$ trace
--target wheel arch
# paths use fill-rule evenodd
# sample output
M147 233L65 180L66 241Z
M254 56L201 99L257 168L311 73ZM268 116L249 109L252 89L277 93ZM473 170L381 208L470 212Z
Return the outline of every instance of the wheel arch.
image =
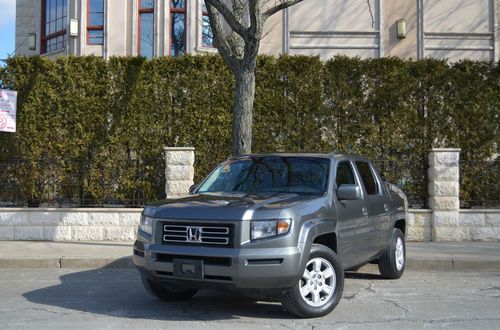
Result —
M337 254L338 254L338 252L337 247L338 249L337 240L337 234L334 232L330 232L318 236L314 239L313 244L320 244L326 246L332 250Z
M407 225L406 223L406 219L398 219L400 220L396 220L395 223L394 228L399 229L400 229L404 236L406 237L407 230L406 229Z
M325 219L323 220L311 220L306 222L302 227L299 238L299 247L302 252L299 268L300 272L302 272L309 258L310 252L313 244L321 244L326 246L333 250L336 254L338 249L337 241L337 234L335 230L336 223L330 219Z

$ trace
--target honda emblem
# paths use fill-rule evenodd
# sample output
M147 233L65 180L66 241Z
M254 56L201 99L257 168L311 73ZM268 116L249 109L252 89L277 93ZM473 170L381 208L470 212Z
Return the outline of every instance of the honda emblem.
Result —
M201 228L197 227L187 227L187 240L191 242L201 242Z

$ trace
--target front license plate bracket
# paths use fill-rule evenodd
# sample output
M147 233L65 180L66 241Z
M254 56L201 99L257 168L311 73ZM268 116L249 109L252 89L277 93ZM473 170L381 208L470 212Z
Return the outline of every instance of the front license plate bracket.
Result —
M203 279L204 277L203 260L177 259L173 259L173 275L176 277L192 279Z

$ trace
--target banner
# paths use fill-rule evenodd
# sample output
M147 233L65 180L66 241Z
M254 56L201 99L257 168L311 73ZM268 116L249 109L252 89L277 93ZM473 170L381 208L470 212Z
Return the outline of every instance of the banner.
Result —
M16 131L16 120L17 98L17 92L15 91L0 89L0 132L12 132L12 133Z

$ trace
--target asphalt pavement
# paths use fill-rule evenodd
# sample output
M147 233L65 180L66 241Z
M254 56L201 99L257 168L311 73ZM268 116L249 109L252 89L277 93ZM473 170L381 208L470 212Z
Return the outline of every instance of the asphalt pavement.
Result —
M407 270L400 280L385 280L380 277L376 265L368 265L355 272L347 272L343 297L336 309L325 317L313 319L300 319L287 314L278 302L250 300L231 292L201 291L188 301L171 303L159 301L146 292L141 283L139 274L131 262L132 244L128 242L83 242L75 243L2 241L0 247L0 329L36 328L41 329L89 328L150 329L164 328L213 329L345 329L453 328L458 329L498 329L500 304L500 243L458 242L454 243L414 242L407 243Z
M52 268L75 269L116 268L133 268L131 257L132 251L132 243L128 242L44 242L22 241L0 241L0 268ZM500 243L494 242L407 242L407 270L488 270L493 271L500 270Z
M201 291L188 301L167 303L157 300L144 290L137 270L133 269L0 269L0 329L177 329L202 330L265 329L411 329L434 328L469 329L497 329L500 322L500 272L442 271L406 271L400 280L384 280L375 272L365 269L346 275L343 297L335 310L324 317L312 319L299 319L285 312L279 303L250 300L230 292Z

